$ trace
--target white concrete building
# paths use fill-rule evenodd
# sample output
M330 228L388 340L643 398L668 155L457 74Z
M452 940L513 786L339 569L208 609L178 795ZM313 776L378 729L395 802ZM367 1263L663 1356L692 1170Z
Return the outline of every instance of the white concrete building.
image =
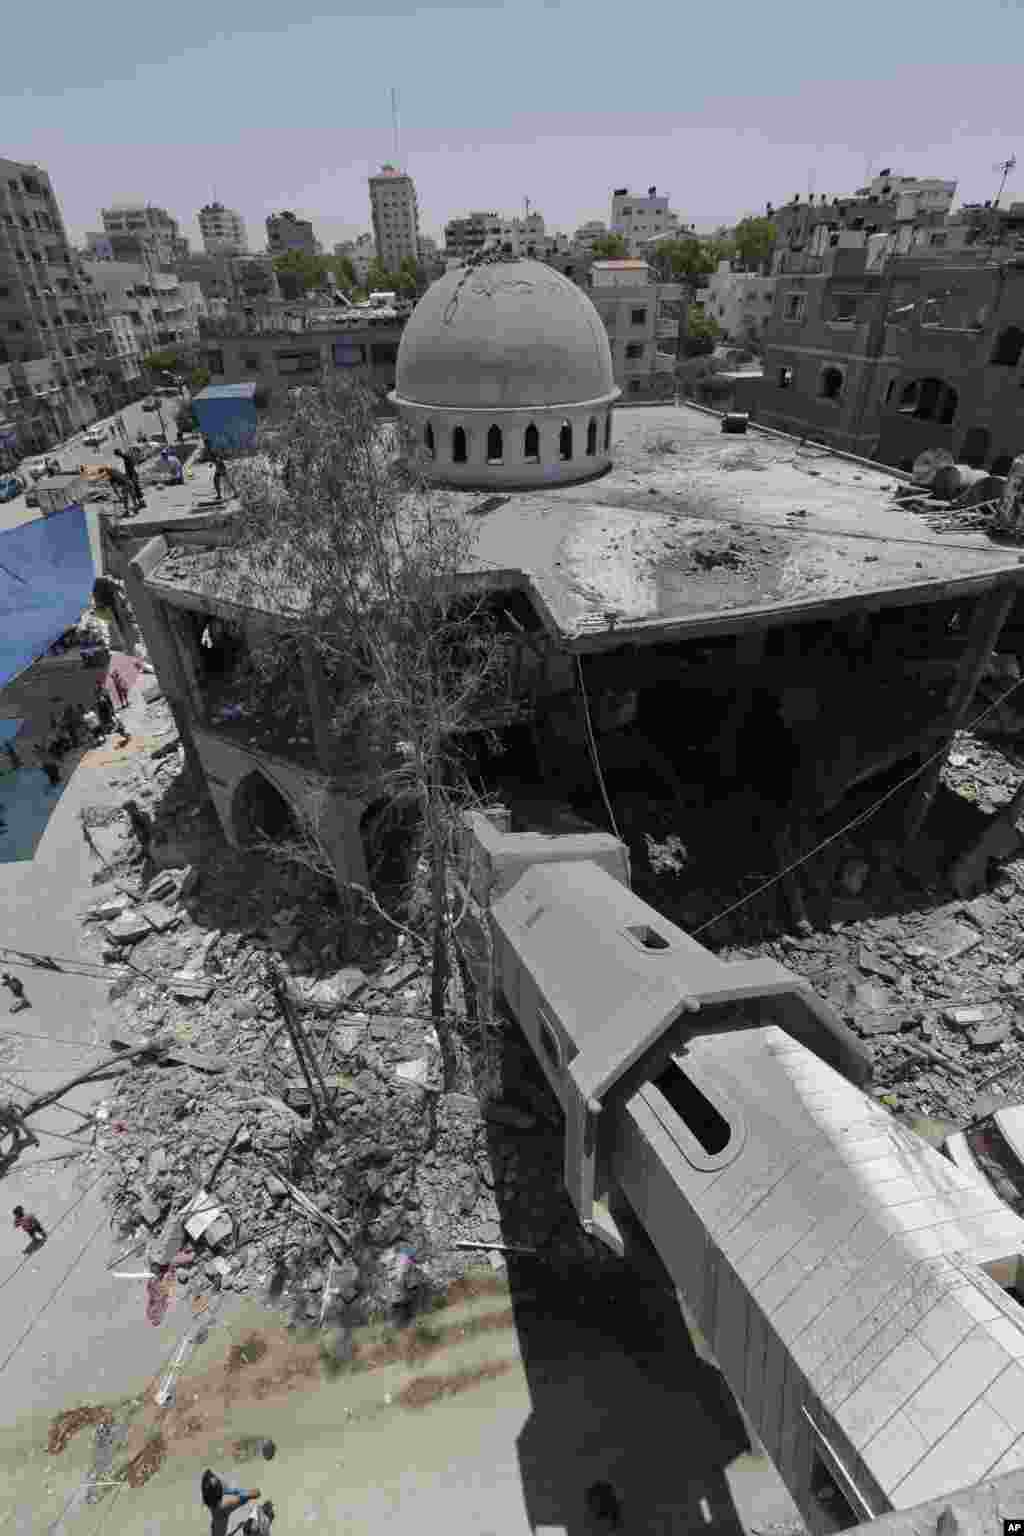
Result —
M615 380L627 397L657 393L658 375L667 381L674 377L676 340L678 332L678 306L681 290L679 284L659 284L652 268L641 259L596 260L591 269L591 288L594 305L605 326L612 356ZM675 317L670 313L673 303L676 307Z
M143 356L159 347L197 339L199 319L207 312L198 281L181 282L176 274L156 270L152 265L114 261L84 263L97 293L101 296L109 324L118 316L125 318L132 330L134 350Z
M552 486L592 478L611 464L611 411L620 391L615 383L608 340L588 296L576 285L540 262L495 260L445 273L421 299L404 330L398 352L395 390L390 397L412 430L426 478L453 486Z
M616 189L612 196L610 232L619 235L625 240L628 256L640 256L644 242L658 235L668 233L677 228L679 221L678 215L669 209L667 196L658 196L655 186L650 186L645 195L631 194L627 188Z
M759 341L765 322L772 316L777 277L733 271L729 261L723 259L715 272L708 277L707 286L698 292L697 301L707 315L715 319L727 340L740 343L748 340Z
M404 259L418 260L419 244L419 220L416 190L412 178L389 164L385 164L379 173L368 178L374 239L378 259L387 272L396 272Z
M248 240L244 221L239 213L216 202L204 206L199 212L198 219L205 252L211 255L239 255L248 253Z
M100 211L104 229L111 242L113 260L130 260L139 259L144 248L159 265L173 266L175 260L187 258L190 252L188 239L181 236L178 222L164 208L148 203L122 203Z
M933 178L907 177L893 174L890 169L884 169L865 186L856 190L855 197L874 199L881 203L895 204L897 220L910 220L926 215L945 215L950 211L958 181Z

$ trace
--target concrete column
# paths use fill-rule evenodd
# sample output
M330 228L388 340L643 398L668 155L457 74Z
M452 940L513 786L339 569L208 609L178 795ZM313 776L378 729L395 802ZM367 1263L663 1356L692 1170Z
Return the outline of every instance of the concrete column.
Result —
M301 654L307 704L310 712L318 764L322 772L331 773L331 752L328 728L329 706L323 673L318 656L312 643L307 639L302 642Z
M188 629L185 615L165 604L171 638L179 660L181 673L184 678L189 702L194 717L201 723L206 723L206 702L199 675L197 650L193 637Z
M125 576L126 590L153 666L176 724L185 755L186 772L195 785L205 784L205 778L192 732L192 713L187 682L162 604L156 601L145 586L145 578L166 554L168 546L165 538L159 537L148 542L129 563Z

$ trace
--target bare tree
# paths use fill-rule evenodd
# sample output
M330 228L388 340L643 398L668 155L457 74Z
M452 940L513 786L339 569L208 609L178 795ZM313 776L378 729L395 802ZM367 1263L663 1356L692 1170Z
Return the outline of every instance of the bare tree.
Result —
M315 666L321 680L333 775L368 803L386 803L413 812L430 878L426 942L431 953L431 1010L441 1046L446 1086L458 1077L458 1058L446 1002L450 971L449 858L454 820L470 793L462 759L466 736L485 728L488 705L505 688L507 648L495 624L487 594L472 578L474 531L453 500L428 489L416 476L396 425L381 421L371 393L327 376L318 386L294 391L283 411L263 432L252 457L232 467L240 502L235 541L219 554L218 586L231 586L235 600L275 615L278 632L256 642L251 652L249 683L269 699L296 693L296 654ZM303 830L305 849L324 849L314 825Z

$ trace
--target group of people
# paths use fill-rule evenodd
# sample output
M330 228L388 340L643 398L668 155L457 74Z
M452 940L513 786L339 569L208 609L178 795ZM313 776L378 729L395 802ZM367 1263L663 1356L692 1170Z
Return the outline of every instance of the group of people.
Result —
M114 704L104 683L97 678L94 688L92 707L67 704L59 714L55 710L51 715L49 733L44 743L36 744L33 750L52 786L61 782L60 762L67 753L77 749L85 742L98 746L115 729L123 741L129 739L129 733L118 719ZM122 674L115 670L110 673L109 680L117 696L119 708L124 709L129 701L129 688ZM5 749L13 768L20 766L21 760L13 746L7 745Z

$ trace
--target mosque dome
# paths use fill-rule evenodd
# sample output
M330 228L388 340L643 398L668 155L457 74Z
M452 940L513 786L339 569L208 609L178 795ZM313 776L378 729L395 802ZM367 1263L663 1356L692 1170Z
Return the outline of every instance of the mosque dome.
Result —
M551 484L583 479L603 471L610 461L610 409L618 394L606 328L586 293L554 269L533 260L487 259L449 272L430 287L407 322L398 351L394 401L418 444L422 469L429 479L455 484Z

